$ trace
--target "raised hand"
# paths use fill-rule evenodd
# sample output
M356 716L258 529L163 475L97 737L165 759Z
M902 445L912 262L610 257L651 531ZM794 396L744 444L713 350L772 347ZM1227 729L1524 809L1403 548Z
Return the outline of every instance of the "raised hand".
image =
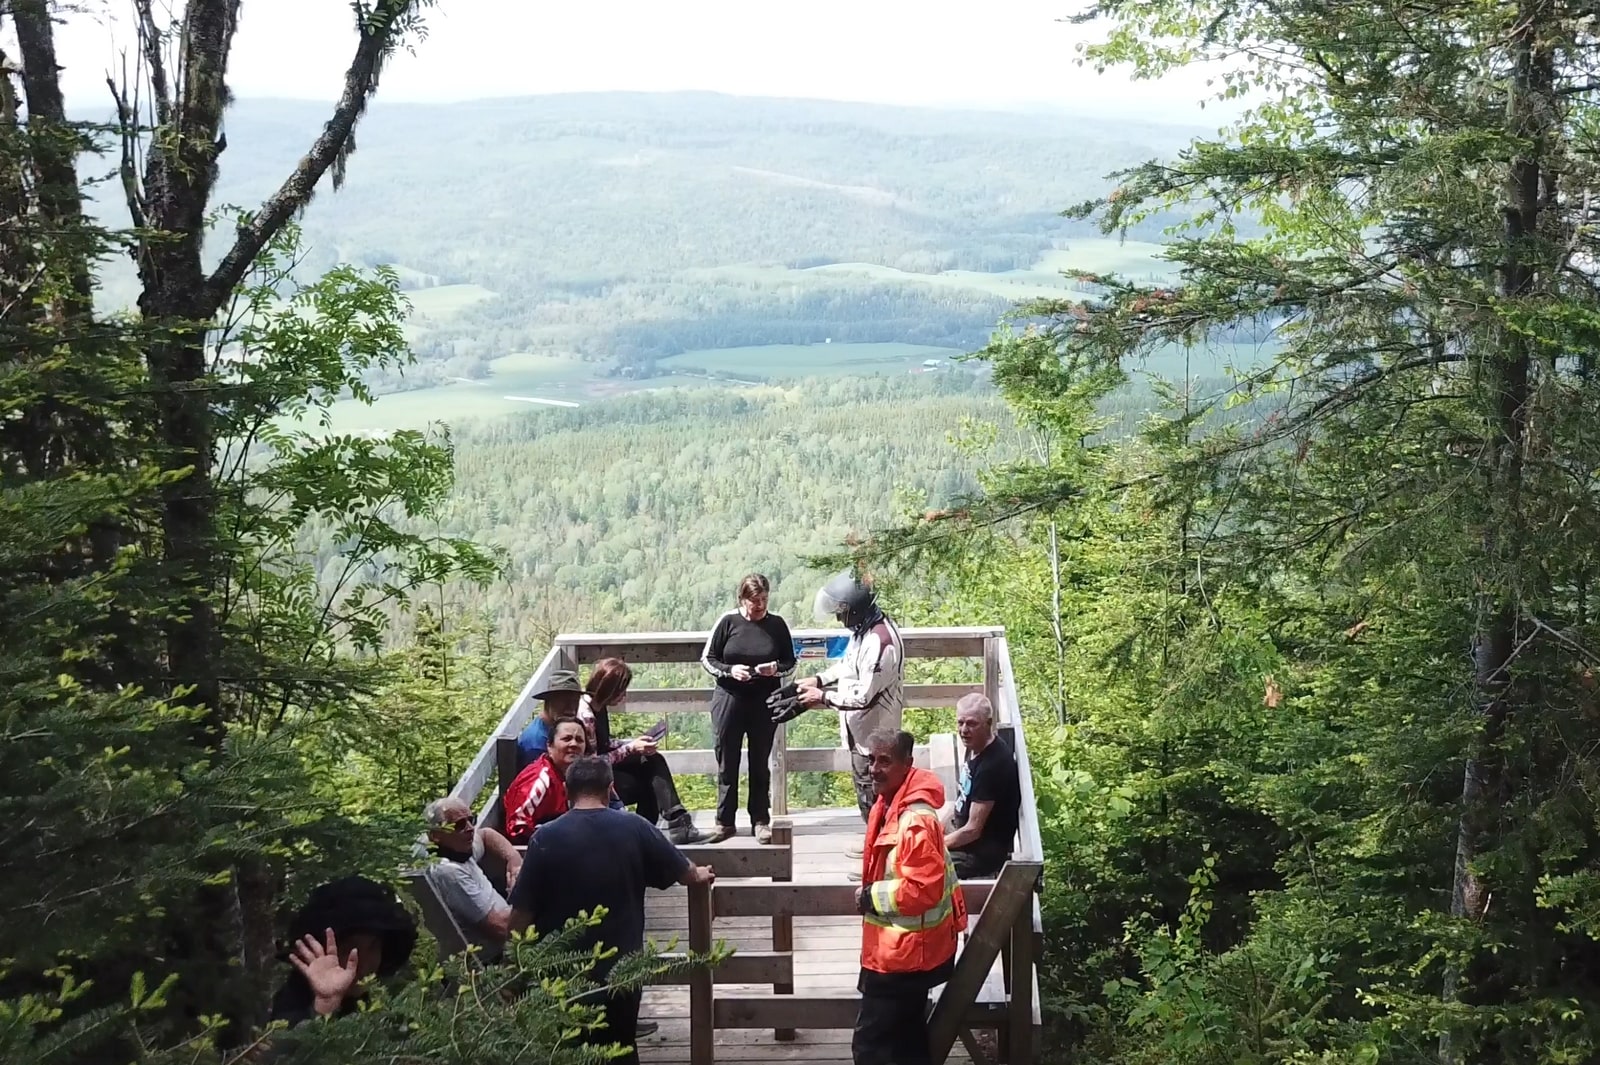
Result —
M329 927L325 932L325 943L320 943L313 935L306 935L296 944L290 958L291 964L305 977L314 997L313 1008L318 1015L327 1016L337 1011L348 993L356 982L359 965L358 950L351 948L344 963L340 964L334 931Z

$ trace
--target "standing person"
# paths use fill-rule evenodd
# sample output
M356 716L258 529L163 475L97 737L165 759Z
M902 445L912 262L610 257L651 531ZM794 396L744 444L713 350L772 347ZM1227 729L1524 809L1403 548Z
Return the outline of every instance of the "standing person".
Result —
M552 670L548 684L533 697L542 702L541 713L535 716L518 736L519 769L525 768L545 753L557 721L576 718L583 690L574 671L565 669Z
M819 622L833 617L851 631L842 659L819 675L798 682L799 706L809 709L826 705L840 711L842 740L851 753L852 775L861 816L865 821L874 801L874 789L864 737L877 729L899 730L903 716L903 646L898 628L880 609L871 583L844 571L834 577L816 594L815 617Z
M701 842L702 837L680 799L670 767L657 749L657 741L648 735L629 740L614 739L611 731L610 710L624 704L632 676L631 669L624 660L612 657L597 662L579 702L578 716L588 733L590 751L610 761L614 775L616 791L623 803L636 807L637 813L652 824L664 819L672 842L680 846Z
M602 906L607 910L597 926L587 929L574 949L588 952L598 943L617 952L597 962L593 976L604 982L618 957L641 950L644 942L644 893L647 886L663 890L675 884L709 884L715 879L712 868L692 865L653 825L628 812L609 809L606 800L614 784L611 766L603 757L589 756L578 759L567 771L566 787L572 801L572 811L539 831L528 846L521 874L510 894L513 933L533 927L542 934L559 930L582 912ZM606 1025L582 1037L590 1045L621 1044L630 1052L617 1060L625 1065L638 1065L636 1030L641 991L611 992L606 1001Z
M966 751L958 795L946 827L945 843L959 878L967 879L996 875L1010 856L1019 821L1021 795L1017 764L1009 745L995 734L992 702L982 694L974 693L961 697L956 706L957 730Z
M938 812L944 801L944 789L935 773L913 766L913 738L909 732L883 729L866 737L875 798L867 824L857 905L863 919L861 970L857 987L862 997L852 1043L854 1065L927 1065L930 1061L927 1016L929 990L950 979L959 937L968 922L963 895L945 847Z
M702 665L716 680L711 707L718 775L717 827L707 841L716 844L734 836L742 745L748 739L750 760L748 806L753 833L760 844L771 843L770 813L771 797L770 759L776 727L765 701L796 666L792 635L784 618L768 611L770 584L765 575L753 573L743 578L736 591L736 609L725 613L714 627L701 654Z

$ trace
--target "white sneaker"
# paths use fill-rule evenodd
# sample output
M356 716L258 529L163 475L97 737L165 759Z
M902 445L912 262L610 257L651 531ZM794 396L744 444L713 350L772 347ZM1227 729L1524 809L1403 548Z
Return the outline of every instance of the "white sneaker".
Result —
M863 844L858 843L847 846L844 850L845 857L855 859L863 858L864 848Z

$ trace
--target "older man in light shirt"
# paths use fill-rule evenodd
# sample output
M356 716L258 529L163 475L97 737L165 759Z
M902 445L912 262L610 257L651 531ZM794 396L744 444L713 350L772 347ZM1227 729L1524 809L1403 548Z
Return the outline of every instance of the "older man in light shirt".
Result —
M429 838L437 857L423 874L461 927L469 942L481 948L487 956L497 956L508 938L510 927L510 908L501 891L497 889L482 865L486 857L505 869L505 884L514 883L524 861L514 846L498 831L477 826L469 805L461 798L447 797L430 802L423 811Z

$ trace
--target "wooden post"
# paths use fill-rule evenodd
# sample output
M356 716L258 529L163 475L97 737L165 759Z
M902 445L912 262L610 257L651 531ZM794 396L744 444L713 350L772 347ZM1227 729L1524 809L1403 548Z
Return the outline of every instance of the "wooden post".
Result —
M984 693L994 709L998 724L1006 721L1005 712L1002 708L1000 695L1002 687L1001 676L1001 659L999 641L993 636L984 639Z
M787 724L783 722L776 727L771 757L771 808L775 815L784 816L788 815L788 769Z
M794 952L793 913L784 912L775 914L772 918L772 947L774 952ZM786 820L775 820L772 824L772 841L774 845L787 847L790 858L790 869L786 875L775 875L772 880L785 882L792 881L793 867L793 832L792 823ZM775 995L794 995L793 973L791 968L789 982L775 982L772 989ZM779 1028L774 1031L775 1038L780 1041L793 1041L796 1037L796 1030L792 1028Z
M1008 1065L1032 1065L1035 1051L1034 1040L1032 992L1034 980L1034 953L1033 908L1031 903L1023 907L1013 922L1009 955L1010 994L1007 1014L1008 1036Z
M502 736L497 738L495 750L497 772L496 805L503 803L506 792L519 772L520 753L517 736Z
M714 1065L714 1029L713 974L709 967L701 966L693 970L689 980L690 1016L690 1065ZM691 884L688 888L688 945L691 952L702 953L711 951L712 944L713 902L711 885Z

